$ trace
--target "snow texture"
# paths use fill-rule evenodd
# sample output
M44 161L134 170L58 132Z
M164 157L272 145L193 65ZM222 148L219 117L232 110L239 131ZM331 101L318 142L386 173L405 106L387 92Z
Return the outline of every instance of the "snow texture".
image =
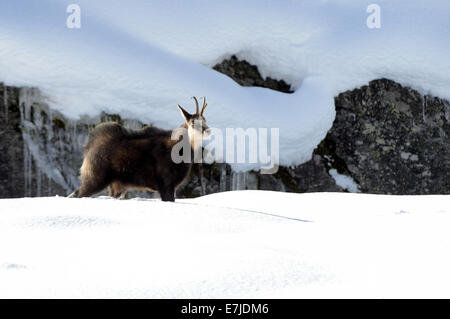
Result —
M449 248L450 197L441 195L431 196L394 196L336 193L293 194L262 191L234 191L168 203L157 200L117 200L105 197L93 199L44 198L0 199L0 297L103 298L228 298L373 297L378 298L403 297L450 297Z
M356 183L351 177L344 175L338 173L336 169L331 169L330 168L329 173L333 178L338 186L339 186L343 189L348 191L352 193L358 193L360 192L359 187Z
M376 1L381 9L381 29L367 28L367 1L277 1L261 0L201 1L94 1L80 0L81 29L66 28L68 2L54 0L24 1L1 1L0 6L0 80L11 85L39 87L52 107L75 119L85 114L95 115L102 111L117 113L130 118L137 118L164 128L174 128L182 123L177 108L178 103L190 108L191 96L207 96L209 103L207 118L210 126L223 129L227 127L257 127L280 128L280 165L300 164L310 159L313 150L331 126L335 115L333 97L339 92L362 85L375 78L386 77L424 92L450 99L449 21L450 5L449 1ZM263 75L291 82L296 93L286 94L265 89L241 87L225 76L214 71L210 67L233 54L257 65ZM236 171L257 168L259 164L240 166L235 164Z

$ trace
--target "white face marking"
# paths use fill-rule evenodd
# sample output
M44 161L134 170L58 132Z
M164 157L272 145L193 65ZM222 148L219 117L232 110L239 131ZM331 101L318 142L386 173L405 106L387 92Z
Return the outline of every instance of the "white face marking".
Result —
M188 128L188 134L191 146L195 150L199 148L201 148L203 139L203 129L204 120L202 119L203 120L198 119L193 121L189 123Z
M188 123L188 133L190 142L193 149L196 149L202 146L202 140L208 138L208 137L210 133L209 128L206 124L206 120L201 116L199 118L193 119Z

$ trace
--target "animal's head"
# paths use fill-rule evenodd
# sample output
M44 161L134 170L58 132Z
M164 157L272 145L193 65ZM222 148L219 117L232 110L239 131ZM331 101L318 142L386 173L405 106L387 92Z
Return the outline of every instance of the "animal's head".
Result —
M203 138L207 138L210 134L210 130L206 123L206 120L204 116L204 113L207 106L206 99L207 98L203 97L203 105L201 111L199 109L199 104L197 99L194 96L193 98L196 104L196 112L193 114L191 114L185 110L179 105L178 106L185 121L188 131L189 138L192 146L195 148L201 146Z

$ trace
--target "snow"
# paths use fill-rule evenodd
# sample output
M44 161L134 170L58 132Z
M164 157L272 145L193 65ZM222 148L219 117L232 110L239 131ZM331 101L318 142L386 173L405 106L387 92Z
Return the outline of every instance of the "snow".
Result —
M306 297L409 298L450 297L449 248L450 197L442 195L424 196L392 196L340 193L321 193L299 194L258 191L235 191L166 203L156 200L116 200L109 198L70 199L57 197L12 199L0 199L0 297L105 298L297 298Z
M450 3L446 1L376 1L381 9L381 29L370 29L366 26L368 1L271 1L267 0L193 1L77 1L81 8L81 29L70 29L65 26L67 1L47 0L31 1L1 1L0 6L0 80L10 85L39 87L52 107L75 120L84 114L95 115L102 111L116 113L167 128L174 128L182 123L176 105L191 106L190 96L207 96L209 103L207 118L210 126L222 129L229 127L257 127L280 128L280 165L295 165L310 160L312 152L331 126L335 115L333 97L339 92L361 86L374 78L387 77L418 90L450 99L449 22ZM257 65L263 76L286 80L297 91L293 94L285 94L266 89L241 87L225 76L210 69L215 63L233 54ZM244 170L258 168L258 164L244 166ZM239 171L239 164L232 166Z
M350 177L345 175L339 174L336 169L331 169L330 168L329 173L335 181L337 185L341 187L343 189L348 191L352 193L358 193L360 192L358 184Z

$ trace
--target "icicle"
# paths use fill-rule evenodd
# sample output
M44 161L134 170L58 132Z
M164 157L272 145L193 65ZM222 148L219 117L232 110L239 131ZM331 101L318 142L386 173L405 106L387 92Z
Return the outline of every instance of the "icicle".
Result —
M22 124L30 119L30 115L31 103L30 104L31 93L29 88L22 88L19 93L19 107L21 111L21 118Z
M243 174L240 172L236 174L236 190L241 190L242 188L242 178Z
M246 177L246 189L250 189L254 190L258 189L258 179L254 172L247 172Z
M8 87L4 86L4 94L3 96L4 100L5 116L5 123L8 124L9 111L8 98L7 88Z
M29 148L28 149L28 157L27 155L28 161L28 172L27 176L28 182L28 196L32 197L32 186L33 168L33 160L31 152Z
M231 178L231 190L242 190L246 189L247 177L247 172L236 172L232 171Z
M423 101L422 108L422 113L423 121L425 124L425 111L427 104L427 98L425 94Z
M76 128L77 128L77 123L75 122L72 129L71 131L70 129L69 136L70 134L69 139L73 144L77 152L81 150L80 146L80 142L78 136Z
M243 173L243 188L244 190L247 189L248 176L248 172L247 171Z
M32 174L32 160L31 153L26 142L24 140L24 149L23 153L24 159L24 165L23 163L24 169L24 196L26 197L31 196L31 192Z
M24 197L26 197L28 193L27 191L28 189L28 183L27 185L28 180L27 176L28 172L27 166L28 162L28 149L26 145L26 143L24 143L23 146L23 165L24 183Z
M49 196L53 195L52 192L52 181L50 177L48 176L47 175L48 187L48 194Z
M236 179L235 174L236 174L232 169L230 179L230 190L232 191L236 189Z
M227 164L223 163L221 165L220 183L220 192L222 192L226 191L226 181L227 177L226 172L226 165Z
M58 130L58 137L59 151L62 152L64 151L64 144L61 130Z
M19 97L19 101L20 109L24 108L23 109L22 124L23 129L24 149L24 160L26 161L25 168L25 175L26 183L25 191L27 196L32 197L32 187L33 165L33 159L31 151L31 147L30 143L32 143L31 137L29 133L31 125L31 106L32 104L31 99L33 92L33 90L29 88L23 88L20 92Z
M36 174L36 195L37 197L41 197L42 196L41 193L42 177L42 173L39 167L35 166Z
M19 93L19 104L20 120L22 129L23 143L23 163L24 185L24 197L28 196L28 176L29 172L28 167L28 163L29 151L26 140L25 125L25 114L24 90L26 89L21 89Z

